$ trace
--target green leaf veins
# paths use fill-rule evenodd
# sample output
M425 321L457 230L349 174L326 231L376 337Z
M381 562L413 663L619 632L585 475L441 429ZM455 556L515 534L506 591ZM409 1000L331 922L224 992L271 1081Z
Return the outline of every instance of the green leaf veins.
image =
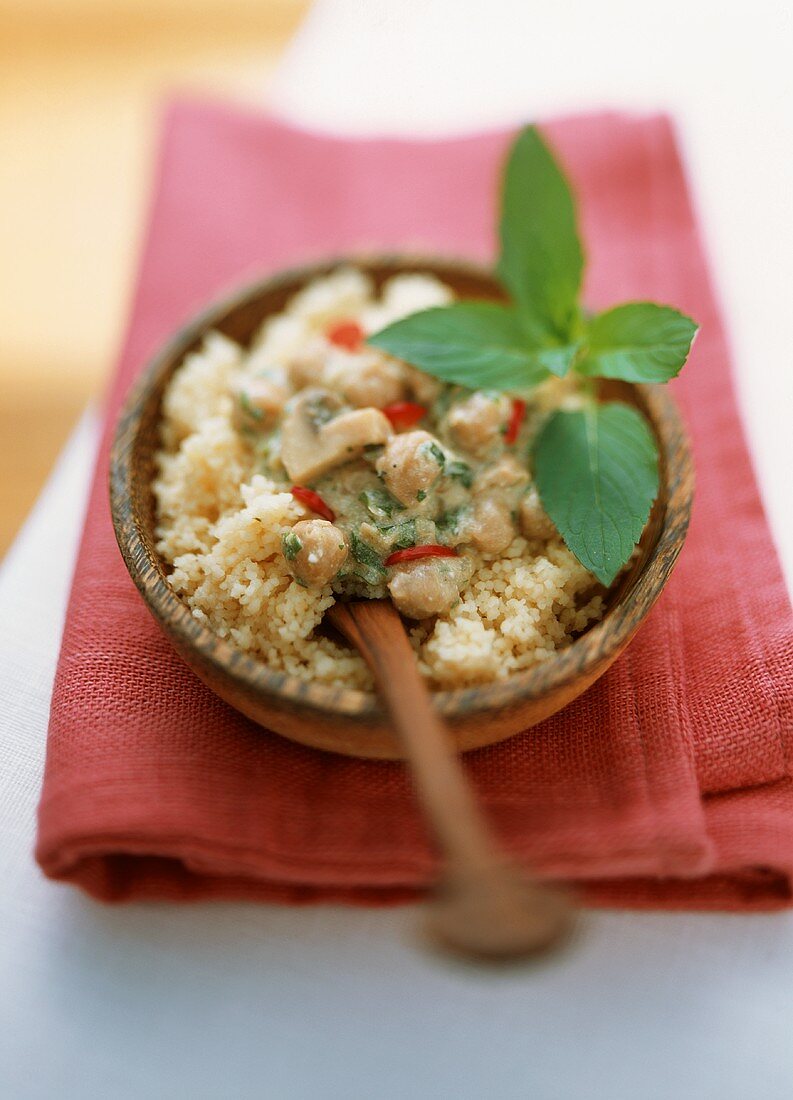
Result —
M548 418L535 440L532 457L535 478L543 507L578 560L606 586L610 585L631 556L645 525L658 490L658 460L655 440L643 416L632 407L619 403L593 404L583 411L557 411Z

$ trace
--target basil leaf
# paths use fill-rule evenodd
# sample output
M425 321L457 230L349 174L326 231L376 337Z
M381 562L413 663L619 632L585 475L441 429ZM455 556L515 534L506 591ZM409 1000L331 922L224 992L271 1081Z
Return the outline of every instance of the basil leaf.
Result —
M411 519L398 524L385 527L380 527L380 530L391 537L391 551L410 548L416 545L416 529L415 520Z
M635 302L621 305L595 316L588 322L586 353L576 369L585 374L634 382L662 383L676 376L686 361L697 327L695 322L673 308L648 302Z
M553 373L562 376L568 371L576 349L572 346L541 346L531 341L514 309L491 302L459 302L418 312L395 322L368 338L368 343L443 380L471 388L514 391L533 386Z
M386 575L386 570L377 551L372 547L354 531L350 533L350 546L354 558L362 565L382 576Z
M282 537L282 551L286 559L290 561L294 560L303 548L302 542L299 537L292 531L288 531Z
M620 403L594 405L584 411L553 413L541 428L533 448L533 469L542 504L572 553L605 585L610 585L622 567L629 559L640 537L658 490L658 456L654 438L645 420L635 409Z
M404 511L404 506L383 488L364 489L359 496L359 501L363 503L372 516L376 518L390 518L394 511Z
M540 330L566 343L575 334L579 316L578 301L584 261L577 228L573 197L568 183L535 126L522 131L513 145L507 164L503 183L500 228L501 251L498 266L499 275L516 301L528 327L536 333Z
M465 489L470 489L473 483L474 478L474 474L470 465L460 460L454 460L446 466L446 475L450 478L460 482Z
M464 505L448 511L435 520L436 532L440 538L458 533L461 519L468 512L468 505Z

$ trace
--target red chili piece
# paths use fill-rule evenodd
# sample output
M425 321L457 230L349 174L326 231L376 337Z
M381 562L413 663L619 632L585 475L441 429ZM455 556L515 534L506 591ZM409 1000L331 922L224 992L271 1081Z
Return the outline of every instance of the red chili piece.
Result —
M455 557L459 556L455 549L437 544L428 544L396 551L385 560L385 566L392 566L403 562L416 560L427 557Z
M516 442L526 411L526 404L523 400L517 399L513 399L511 413L504 437L505 444L511 445Z
M298 486L292 486L291 491L294 498L321 517L332 522L335 520L335 513L327 504L320 495L313 491L304 487Z
M335 323L326 330L326 337L333 344L352 352L359 350L364 340L364 331L357 322L349 320Z
M427 415L427 410L425 406L416 403L404 401L387 405L381 410L396 430L412 427Z

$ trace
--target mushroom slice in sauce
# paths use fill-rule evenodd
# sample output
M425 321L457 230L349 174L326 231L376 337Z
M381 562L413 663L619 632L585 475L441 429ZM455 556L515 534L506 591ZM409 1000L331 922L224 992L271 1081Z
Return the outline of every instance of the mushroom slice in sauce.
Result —
M370 408L341 412L342 404L339 398L328 391L314 389L303 392L296 400L283 422L281 449L281 459L291 479L303 483L313 480L331 469L360 456L366 446L386 443L393 434L389 421L378 409Z

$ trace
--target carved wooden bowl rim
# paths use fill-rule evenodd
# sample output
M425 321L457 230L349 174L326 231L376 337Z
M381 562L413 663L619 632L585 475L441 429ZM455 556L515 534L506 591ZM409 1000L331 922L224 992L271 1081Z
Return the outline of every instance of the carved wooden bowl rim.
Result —
M312 683L274 669L225 640L200 623L168 583L166 567L155 551L150 477L162 392L173 371L209 330L220 329L243 310L262 306L257 323L282 305L263 306L264 301L281 301L310 280L346 264L365 270L379 282L398 272L430 272L447 282L476 287L477 295L498 299L504 296L490 271L472 262L451 258L415 254L347 255L290 269L247 284L220 298L182 327L150 361L125 399L115 430L110 459L110 503L115 535L128 570L154 617L183 653L193 654L223 678L231 678L244 690L308 715L381 719L384 711L373 693ZM677 408L666 388L647 385L630 386L635 404L647 414L658 440L661 458L661 492L648 528L655 522L653 537L644 536L638 561L618 585L604 618L558 652L534 668L491 684L434 692L437 707L449 720L518 707L569 686L601 666L605 669L646 616L667 581L685 539L693 498L693 471L688 442Z

